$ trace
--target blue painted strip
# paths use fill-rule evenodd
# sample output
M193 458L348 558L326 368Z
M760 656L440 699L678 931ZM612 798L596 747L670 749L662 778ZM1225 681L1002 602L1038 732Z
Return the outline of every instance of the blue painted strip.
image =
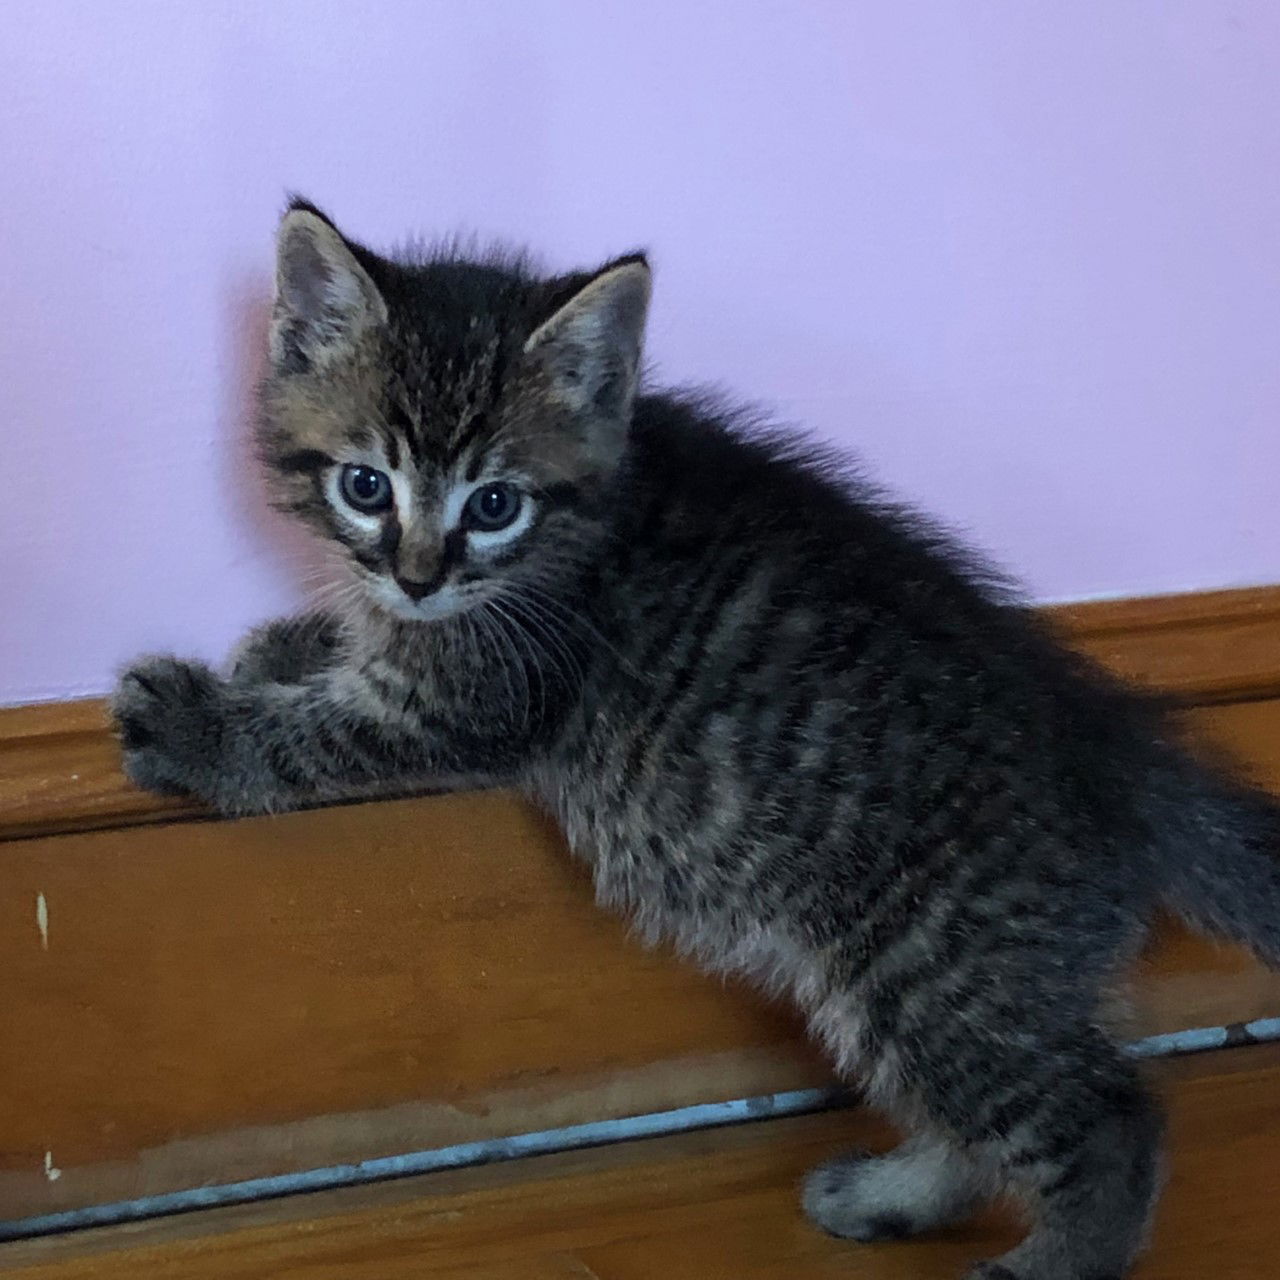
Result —
M1251 1038L1259 1042L1280 1040L1280 1017L1268 1017L1255 1020L1244 1024L1244 1028Z
M798 1115L849 1104L853 1096L845 1089L808 1089L708 1104L469 1143L288 1174L185 1190L0 1223L0 1242L122 1223L196 1210L254 1202L306 1192L341 1188L451 1169L474 1166L763 1119Z
M1126 1045L1126 1051L1129 1055L1142 1059L1154 1058L1200 1052L1224 1046L1228 1040L1226 1027L1207 1027L1156 1035Z
M129 1222L214 1207L225 1207L313 1191L337 1189L451 1169L469 1167L764 1119L800 1115L848 1105L858 1096L849 1090L834 1088L799 1090L614 1119L373 1159L366 1161L180 1191L0 1223L0 1242ZM1233 1044L1280 1041L1280 1016L1227 1027L1204 1027L1152 1036L1126 1045L1126 1052L1135 1058L1150 1059L1201 1052Z

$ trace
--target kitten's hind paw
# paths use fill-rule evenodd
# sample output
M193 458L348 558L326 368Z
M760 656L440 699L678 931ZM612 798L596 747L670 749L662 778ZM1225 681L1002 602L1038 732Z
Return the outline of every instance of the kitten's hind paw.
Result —
M858 1195L858 1183L865 1181L863 1174L876 1168L876 1158L866 1151L855 1151L813 1171L804 1182L802 1201L804 1210L809 1219L830 1235L861 1242L900 1239L912 1234L911 1226L895 1205L886 1205Z
M953 1223L971 1214L978 1203L980 1187L969 1161L942 1142L921 1138L909 1141L889 1154L874 1156L859 1151L836 1158L812 1171L803 1187L803 1207L810 1220L831 1235L863 1242L901 1239Z
M124 671L110 700L110 710L123 748L125 773L139 786L159 793L208 796L212 779L216 777L223 747L224 703L222 684L206 665L170 657L152 657L139 660Z

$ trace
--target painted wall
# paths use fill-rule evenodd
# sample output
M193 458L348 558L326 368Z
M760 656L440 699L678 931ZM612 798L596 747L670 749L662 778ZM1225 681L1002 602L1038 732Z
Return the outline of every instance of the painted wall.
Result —
M1145 0L702 3L688 0L302 1L42 0L8 25L0 49L0 427L6 478L0 509L0 702L103 691L116 664L139 650L171 647L218 658L249 622L297 604L302 544L265 512L244 443L277 213L286 187L304 191L374 245L461 226L533 242L561 266L648 244L659 268L651 353L671 380L716 380L860 451L876 474L962 528L1022 576L1040 599L1153 592L1280 580L1280 7L1271 0Z

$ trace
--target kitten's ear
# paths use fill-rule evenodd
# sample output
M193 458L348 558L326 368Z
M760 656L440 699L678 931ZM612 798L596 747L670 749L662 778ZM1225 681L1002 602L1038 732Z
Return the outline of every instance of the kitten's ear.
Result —
M386 321L386 304L376 285L336 229L313 209L295 206L283 218L277 236L276 290L270 335L270 351L273 364L289 373L322 366L353 348L363 332Z
M651 288L651 275L646 259L637 255L614 262L589 279L532 333L525 345L525 355L542 363L555 396L573 410L593 409L614 416L624 416L630 406L638 378L646 315Z

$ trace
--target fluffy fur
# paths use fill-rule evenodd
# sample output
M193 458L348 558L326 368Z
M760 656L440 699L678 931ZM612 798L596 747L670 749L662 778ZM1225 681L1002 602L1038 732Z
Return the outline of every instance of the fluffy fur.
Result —
M591 865L600 898L714 970L744 972L796 999L839 1068L916 1135L894 1155L839 1160L812 1175L803 1200L817 1224L858 1241L902 1235L950 1222L993 1195L1012 1191L1027 1208L1031 1234L1010 1254L971 1273L994 1280L1099 1280L1124 1274L1143 1243L1159 1181L1160 1111L1103 1025L1102 998L1163 900L1197 924L1280 961L1280 812L1268 797L1183 753L1159 709L1058 647L976 562L916 515L886 504L836 463L705 399L636 393L649 270L638 255L572 277L541 278L520 258L433 253L391 262L342 237L319 212L299 201L282 222L270 373L264 389L260 448L280 502L337 546L361 586L360 605L273 623L249 637L228 677L171 656L142 660L122 676L114 701L129 773L144 786L195 793L226 814L266 812L396 788L500 782L520 786L557 816L575 853ZM487 482L515 487L520 516L497 534L467 526L468 495ZM388 511L358 513L341 496L342 467L378 468L395 493Z

